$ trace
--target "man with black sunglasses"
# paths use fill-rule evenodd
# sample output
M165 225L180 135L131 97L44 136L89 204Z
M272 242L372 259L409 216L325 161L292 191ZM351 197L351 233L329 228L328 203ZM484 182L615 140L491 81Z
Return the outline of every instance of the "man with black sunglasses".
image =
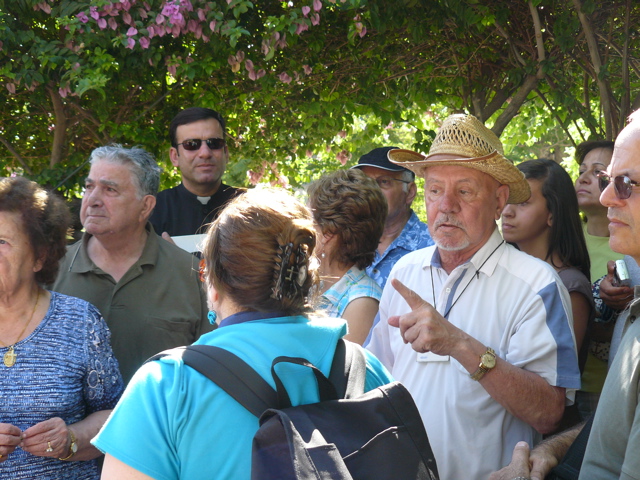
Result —
M206 226L214 220L227 202L244 190L223 184L222 180L229 158L228 148L226 144L226 128L225 121L221 114L208 108L192 107L182 111L175 116L170 125L170 134L171 146L169 154L172 165L180 169L182 182L177 186L158 193L156 206L150 220L156 232L166 238L176 236L191 235L204 233Z
M510 465L491 475L490 480L510 480L514 478L578 478L578 474L546 477L550 470L560 464L551 475L578 470L580 479L638 479L640 470L640 363L640 321L636 321L640 314L640 285L634 288L634 299L625 310L622 339L609 368L600 399L594 417L588 421L587 426L582 424L545 441L529 452L529 446L522 442L517 445ZM640 263L640 159L640 109L629 117L630 122L616 140L612 160L607 172L600 174L602 193L599 200L608 210L610 245L614 251L631 256L636 262ZM574 465L570 459L577 459Z

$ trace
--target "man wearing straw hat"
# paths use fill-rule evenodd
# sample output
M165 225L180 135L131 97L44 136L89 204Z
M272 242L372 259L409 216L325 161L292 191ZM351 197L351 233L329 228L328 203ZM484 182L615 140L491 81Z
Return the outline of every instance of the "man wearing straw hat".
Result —
M574 392L581 384L571 323L569 296L555 273L542 262L516 249L503 241L496 223L506 203L521 203L529 200L530 190L524 176L503 154L500 140L472 115L452 115L444 121L427 156L407 150L389 151L390 160L424 177L429 230L436 245L405 255L393 268L380 303L380 320L374 328L368 347L411 392L416 401L432 443L441 479L486 478L493 471L508 463L515 445L520 439L535 444L542 434L553 431L562 417L565 403L573 401Z

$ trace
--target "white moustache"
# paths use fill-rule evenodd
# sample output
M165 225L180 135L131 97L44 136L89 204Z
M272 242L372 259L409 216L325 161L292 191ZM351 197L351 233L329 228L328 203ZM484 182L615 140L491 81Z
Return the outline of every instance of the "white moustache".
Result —
M447 215L443 218L439 218L435 223L434 228L436 229L441 226L445 224L448 226L452 226L464 229L464 227L462 223L457 220L453 217Z

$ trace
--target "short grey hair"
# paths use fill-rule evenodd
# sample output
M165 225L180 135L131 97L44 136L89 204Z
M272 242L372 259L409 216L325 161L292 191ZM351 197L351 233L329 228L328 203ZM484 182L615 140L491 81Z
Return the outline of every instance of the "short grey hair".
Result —
M139 198L147 195L151 195L155 196L158 192L159 187L161 170L152 154L139 147L126 148L119 144L112 144L107 146L99 147L93 150L90 157L91 166L99 161L105 160L114 163L129 166L133 174L134 182L138 188Z

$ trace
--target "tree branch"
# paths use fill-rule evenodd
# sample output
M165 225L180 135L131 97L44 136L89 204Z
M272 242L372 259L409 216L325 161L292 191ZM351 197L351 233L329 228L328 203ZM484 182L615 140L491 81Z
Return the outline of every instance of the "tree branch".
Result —
M16 159L20 164L25 171L30 175L34 174L31 169L27 164L20 154L16 151L8 140L4 137L0 135L0 143L2 143Z
M549 110L553 115L556 119L556 120L564 131L574 147L577 147L576 143L568 129L560 117L557 112L548 101L541 91L537 88L533 89L539 97L545 104Z
M589 20L582 11L582 6L580 0L572 0L584 32L595 73L595 77L600 93L600 99L604 115L606 139L611 140L614 134L613 130L612 113L611 103L607 83L601 76L602 65L595 35Z
M51 168L61 162L65 144L67 124L67 120L62 99L58 91L50 85L46 85L46 89L50 96L53 107L55 121L54 132L54 136L51 150L50 165Z

